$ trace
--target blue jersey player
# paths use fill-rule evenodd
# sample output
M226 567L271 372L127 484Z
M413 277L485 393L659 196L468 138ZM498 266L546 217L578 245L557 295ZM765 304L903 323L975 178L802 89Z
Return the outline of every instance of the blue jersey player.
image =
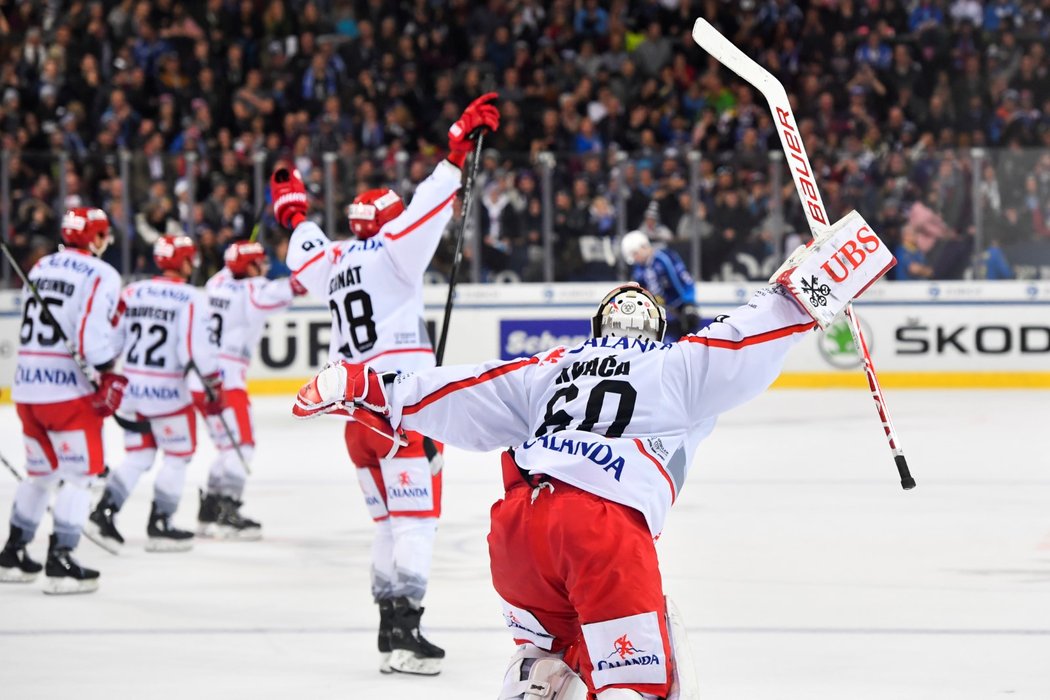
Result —
M656 296L662 299L667 309L667 340L675 340L680 336L699 331L701 320L695 296L695 284L681 257L671 249L654 249L646 235L640 231L631 231L623 237L621 245L624 258L632 267L632 279Z

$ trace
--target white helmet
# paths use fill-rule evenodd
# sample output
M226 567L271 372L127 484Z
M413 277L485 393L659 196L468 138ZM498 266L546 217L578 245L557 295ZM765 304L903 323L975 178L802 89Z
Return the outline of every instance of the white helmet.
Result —
M618 286L609 292L603 299L596 314L592 319L592 337L615 336L650 340L656 342L662 342L666 328L666 315L664 309L652 294L633 281Z
M623 257L629 266L635 264L635 257L638 252L645 248L651 247L650 240L644 233L638 230L634 230L624 235L621 241L621 248Z

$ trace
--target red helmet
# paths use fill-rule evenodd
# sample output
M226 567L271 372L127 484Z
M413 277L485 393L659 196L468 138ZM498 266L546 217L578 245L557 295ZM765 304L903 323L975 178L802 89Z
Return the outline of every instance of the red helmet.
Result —
M357 196L349 206L347 211L350 229L358 239L366 239L376 235L384 225L398 216L404 211L404 205L400 197L395 192L388 188L379 188L367 191Z
M61 224L61 237L66 244L72 247L94 249L93 245L99 235L108 235L109 225L107 215L101 209L90 207L75 207L66 211ZM101 255L101 250L95 252Z
M195 243L186 235L166 235L159 238L154 244L153 253L154 259L157 265L161 270L176 271L181 271L183 262L187 260L196 265L197 249Z
M225 267L236 277L243 277L247 275L249 266L253 263L261 264L266 258L266 254L262 245L257 242L242 241L231 244L226 250L224 254Z

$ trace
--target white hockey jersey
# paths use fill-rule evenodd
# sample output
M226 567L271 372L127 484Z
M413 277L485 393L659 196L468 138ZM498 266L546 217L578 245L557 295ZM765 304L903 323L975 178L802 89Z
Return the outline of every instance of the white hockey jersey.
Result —
M530 473L545 474L643 513L653 535L660 534L668 511L683 488L692 457L700 441L710 433L719 414L762 393L778 375L788 351L815 323L779 286L761 289L752 300L698 334L665 344L614 337L591 339L576 347L558 347L532 357L475 366L456 366L397 376L390 388L391 423L473 451L510 446L517 465Z
M126 306L122 324L124 339L124 371L129 381L122 406L148 417L163 416L180 410L192 402L186 377L191 359L202 374L208 375L218 371L218 346L208 328L208 303L204 292L186 283L168 277L157 277L133 283L126 288L123 296Z
M61 330L79 355L92 367L104 365L120 355L121 345L118 331L121 282L119 274L108 264L84 251L68 248L42 258L28 274ZM20 343L11 397L16 403L36 404L66 401L91 394L94 390L62 343L59 332L44 315L29 289L23 291Z
M297 280L316 298L326 301L333 317L330 358L369 364L378 371L421 369L434 366L433 350L425 326L422 293L423 277L452 213L452 200L460 187L461 170L446 161L441 161L430 176L419 185L410 203L402 214L388 223L371 239L333 242L312 222L301 223L294 231L288 247L287 262Z
M248 369L252 355L258 345L269 315L290 305L294 297L289 279L268 280L262 277L236 278L224 267L209 279L205 287L208 297L207 324L210 341L219 347L219 364L225 389L245 389ZM191 391L202 391L203 387L194 373L189 378Z

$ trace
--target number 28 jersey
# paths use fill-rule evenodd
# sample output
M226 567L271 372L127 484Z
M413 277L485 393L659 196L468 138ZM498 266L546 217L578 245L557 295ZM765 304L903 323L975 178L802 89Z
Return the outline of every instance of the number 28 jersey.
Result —
M218 346L212 339L208 328L207 299L202 291L186 283L166 277L156 277L130 284L124 291L123 298L126 305L122 325L124 340L124 372L130 381L123 401L126 407L148 417L167 415L182 409L191 402L186 376L191 360L203 375L218 372Z
M430 176L419 185L410 203L402 214L385 225L373 238L332 242L315 223L303 222L294 231L288 247L287 262L297 280L316 298L326 301L332 315L331 360L343 359L367 364L380 371L400 369L412 370L434 366L434 357L423 315L422 278L452 213L452 201L460 186L461 170L446 161L441 161Z
M446 367L397 376L388 391L392 424L456 446L482 451L512 445L515 464L529 473L548 475L594 494L641 511L654 535L661 533L666 515L681 491L696 447L713 429L718 415L759 395L778 375L788 350L815 326L812 320L780 287L761 289L751 301L699 333L671 344L615 337L594 338L574 347L558 347L531 357L474 366Z
M120 276L110 265L81 250L68 248L40 259L29 274L51 316L46 315L29 289L23 292L23 312L19 338L20 344L11 398L17 403L34 404L62 402L91 394L94 390L71 356L62 340L63 335L89 366L96 367L106 364L118 356L121 348L117 326L119 321Z

